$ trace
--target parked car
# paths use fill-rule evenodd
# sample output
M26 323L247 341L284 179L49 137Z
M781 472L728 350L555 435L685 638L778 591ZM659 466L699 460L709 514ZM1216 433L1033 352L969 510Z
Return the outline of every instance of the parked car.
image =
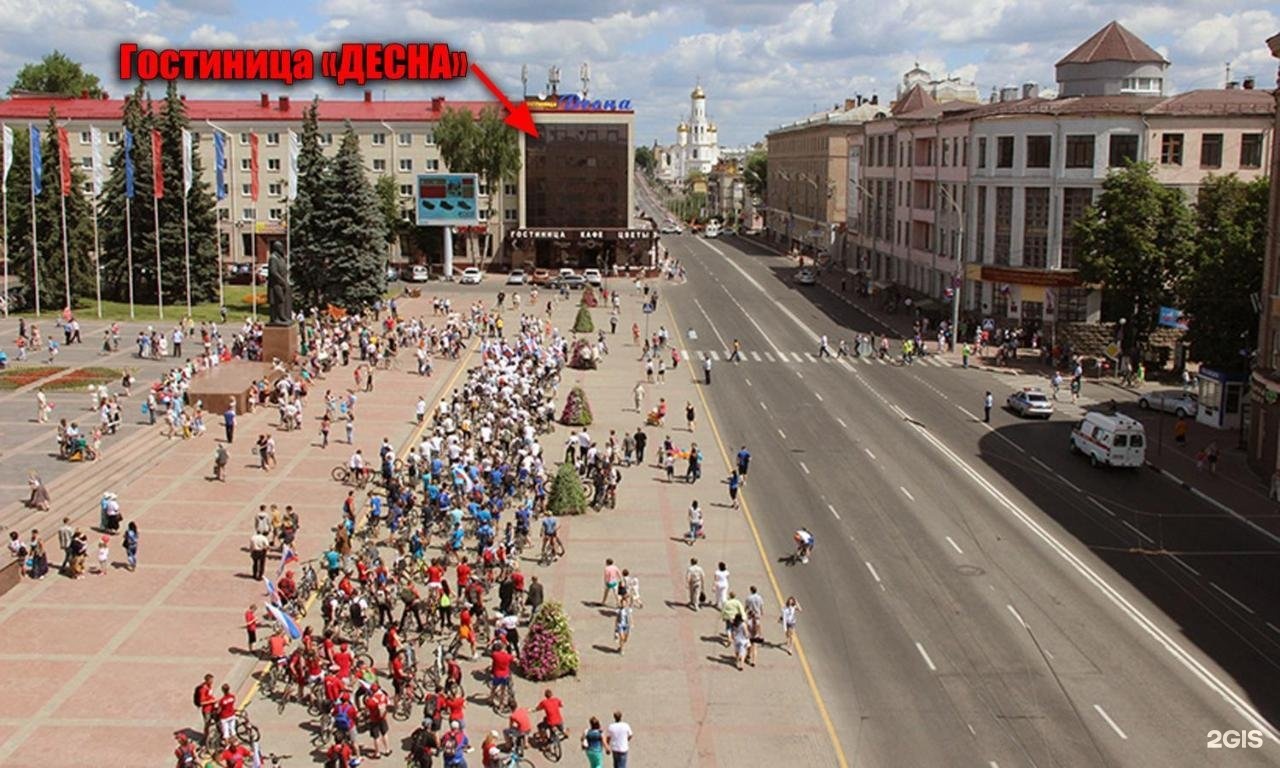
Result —
M427 282L430 278L430 271L428 267L424 265L414 265L407 268L405 272L405 280L412 282Z
M1145 394L1138 399L1138 406L1143 409L1153 409L1174 414L1180 417L1188 416L1193 417L1198 413L1198 396L1194 393L1177 390L1162 390Z
M679 225L674 222L665 222L659 230L661 234L681 234L683 230Z
M571 276L577 274L573 268L563 267L558 270L558 275L562 277Z
M1050 418L1054 411L1052 402L1041 389L1028 387L1015 392L1009 395L1006 402L1008 408L1022 417L1032 416L1037 417Z
M393 266L387 265L385 272L385 278L388 283L401 279L400 270Z
M800 285L815 285L817 281L817 277L814 270L807 268L803 268L798 271L795 276L795 282Z
M549 270L543 269L535 269L532 274L531 282L535 285L546 285L551 280L552 276Z
M251 266L247 263L233 263L227 265L226 280L229 284L246 285L252 283L252 271Z
M514 269L509 272L506 281L506 285L524 285L526 281L524 270L520 269Z
M717 221L712 221L707 224L703 232L704 238L716 238L721 234L722 230L720 225Z
M583 271L582 276L587 283L593 286L602 286L603 277L599 269L589 268Z
M547 286L557 290L562 287L569 289L581 289L587 285L587 281L583 276L571 273L566 275L559 275L551 280Z
M1095 467L1101 465L1118 467L1137 468L1145 465L1145 431L1141 422L1122 414L1109 415L1091 410L1072 430L1069 446L1072 453L1081 453L1089 457L1090 463Z
M266 262L258 266L257 271L258 282L261 284L265 284L269 278L269 266Z
M460 283L464 285L473 284L477 285L481 283L483 278L483 274L477 267L468 267L461 273Z

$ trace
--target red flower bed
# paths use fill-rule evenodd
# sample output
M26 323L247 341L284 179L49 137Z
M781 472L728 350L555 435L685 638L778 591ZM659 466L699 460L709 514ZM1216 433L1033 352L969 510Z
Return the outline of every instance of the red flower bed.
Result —
M30 366L11 368L0 372L0 390L10 390L17 389L66 370L66 366Z

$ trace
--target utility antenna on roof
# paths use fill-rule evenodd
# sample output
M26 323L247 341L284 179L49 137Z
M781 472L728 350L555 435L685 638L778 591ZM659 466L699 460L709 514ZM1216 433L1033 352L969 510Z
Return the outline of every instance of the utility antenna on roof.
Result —
M558 87L561 77L559 67L554 65L549 68L548 77L548 89L550 92L552 97L558 96Z
M590 74L589 65L587 62L583 62L580 67L580 79L582 83L582 98L586 99L588 95L589 89Z
M521 68L522 91L525 98L529 97L527 88L528 84L528 74L529 72L527 64L523 64Z
M1227 61L1225 64L1225 74L1224 87L1228 87L1231 82L1231 62Z

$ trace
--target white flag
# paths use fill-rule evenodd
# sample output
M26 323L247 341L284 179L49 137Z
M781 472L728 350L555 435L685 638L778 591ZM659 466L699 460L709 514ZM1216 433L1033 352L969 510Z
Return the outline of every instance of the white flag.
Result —
M14 136L11 128L4 124L3 129L3 177L1 186L7 191L7 177L13 162L13 150Z
M184 129L182 132L183 178L184 192L189 193L192 185L192 133L188 130Z
M92 182L93 196L97 197L102 193L105 177L105 170L102 158L102 136L98 128L90 126L91 144L92 174Z
M289 161L288 190L287 199L291 201L295 200L297 196L298 180L298 161L300 150L300 137L291 130L288 132L289 146Z

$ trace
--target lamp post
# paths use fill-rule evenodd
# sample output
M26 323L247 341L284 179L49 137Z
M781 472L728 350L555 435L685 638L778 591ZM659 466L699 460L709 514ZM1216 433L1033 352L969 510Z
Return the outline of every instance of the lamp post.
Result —
M964 277L963 272L963 257L965 241L964 215L957 202L944 186L938 184L937 188L949 206L956 215L958 222L959 245L955 254L956 268L953 280L952 315L950 339L950 348L953 352L958 334L959 308Z

